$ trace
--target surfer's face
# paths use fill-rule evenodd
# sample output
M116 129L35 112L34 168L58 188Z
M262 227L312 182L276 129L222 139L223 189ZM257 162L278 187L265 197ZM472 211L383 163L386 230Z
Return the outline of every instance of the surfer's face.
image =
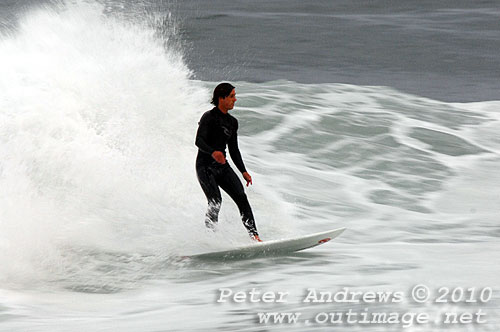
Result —
M222 98L219 99L219 108L222 110L230 110L234 108L234 105L237 100L236 98L235 89L233 89L229 95L228 97Z

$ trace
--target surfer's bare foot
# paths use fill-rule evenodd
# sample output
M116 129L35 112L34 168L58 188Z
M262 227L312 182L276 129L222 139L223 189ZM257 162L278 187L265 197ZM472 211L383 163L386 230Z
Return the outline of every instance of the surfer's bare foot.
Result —
M263 242L258 235L251 235L252 240L256 241L257 242Z

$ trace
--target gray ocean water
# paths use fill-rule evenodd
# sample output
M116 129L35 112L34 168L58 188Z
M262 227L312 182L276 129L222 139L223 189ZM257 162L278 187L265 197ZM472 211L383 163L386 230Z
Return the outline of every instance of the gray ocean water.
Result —
M500 8L496 1L62 1L25 1L1 1L0 7L0 331L497 331L500 326L499 244L500 228L500 121L499 70ZM340 227L348 228L338 239L310 250L285 256L250 260L202 261L180 260L178 256L232 248L251 243L239 219L236 207L225 195L217 234L204 230L205 199L194 174L194 136L200 115L207 109L214 84L225 79L235 84L238 100L232 114L240 120L239 143L247 167L255 182L246 190L263 240L287 238Z

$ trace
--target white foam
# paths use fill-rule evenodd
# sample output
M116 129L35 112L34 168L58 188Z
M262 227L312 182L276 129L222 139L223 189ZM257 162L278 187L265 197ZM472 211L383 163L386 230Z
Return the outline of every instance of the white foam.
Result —
M176 49L165 49L152 28L132 24L101 15L100 6L82 3L54 10L42 9L28 13L20 23L16 32L0 40L0 69L3 73L0 85L4 97L0 102L0 157L1 219L0 244L3 248L0 258L3 278L11 274L14 279L18 278L17 269L35 269L49 259L57 266L62 254L59 247L67 245L97 246L115 250L126 250L131 247L147 247L160 242L166 247L170 243L164 239L179 236L169 229L173 223L194 219L203 213L204 208L198 202L205 202L194 175L194 134L200 110L207 107L208 94L205 89L196 87L189 79L190 74ZM183 228L197 228L187 221Z
M196 151L194 140L198 120L203 112L211 108L208 102L213 85L190 80L190 72L182 60L182 51L158 36L153 27L103 15L101 6L84 2L76 3L50 9L44 8L27 13L19 23L17 31L0 39L0 88L4 97L0 101L0 214L0 265L5 266L0 273L1 280L18 284L22 274L26 279L24 285L48 278L68 277L78 265L85 266L78 277L89 279L98 263L83 263L88 252L95 253L97 262L100 254L110 252L128 255L135 252L154 253L159 261L169 256L216 249L250 241L242 224L235 205L225 194L218 234L207 234L203 223L206 200L197 182L194 166ZM254 176L254 186L247 189L257 220L257 225L264 239L280 238L292 229L287 218L289 205L276 195L274 189L260 183L260 173L249 170Z

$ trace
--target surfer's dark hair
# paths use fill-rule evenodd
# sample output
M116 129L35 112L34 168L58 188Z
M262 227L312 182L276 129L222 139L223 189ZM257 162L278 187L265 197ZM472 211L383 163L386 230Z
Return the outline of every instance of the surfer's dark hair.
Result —
M229 96L235 87L229 83L219 83L221 84L217 85L213 92L213 97L211 102L213 105L218 106L219 100L219 98L225 98Z

